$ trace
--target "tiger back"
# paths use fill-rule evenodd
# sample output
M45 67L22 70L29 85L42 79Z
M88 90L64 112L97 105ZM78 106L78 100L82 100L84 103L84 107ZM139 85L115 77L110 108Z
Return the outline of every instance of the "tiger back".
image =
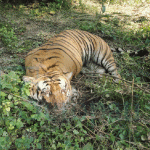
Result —
M55 102L60 109L72 96L72 92L70 82L73 76L77 76L81 70L83 65L85 65L90 62L93 62L98 65L102 67L115 77L120 78L120 76L117 71L116 65L111 51L107 43L99 37L85 31L77 30L66 30L51 39L46 43L40 47L33 50L28 53L25 60L26 74L22 79L26 82L30 82L31 86L30 91L30 96L35 99L40 100L45 100L49 103L55 104Z

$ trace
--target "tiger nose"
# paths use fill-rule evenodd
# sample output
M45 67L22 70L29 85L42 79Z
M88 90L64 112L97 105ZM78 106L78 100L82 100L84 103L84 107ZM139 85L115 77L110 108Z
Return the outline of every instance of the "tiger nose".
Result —
M41 90L40 92L39 90L38 96L38 100L42 100L45 96L47 98L45 99L50 99L50 94L52 93L48 91L42 94Z

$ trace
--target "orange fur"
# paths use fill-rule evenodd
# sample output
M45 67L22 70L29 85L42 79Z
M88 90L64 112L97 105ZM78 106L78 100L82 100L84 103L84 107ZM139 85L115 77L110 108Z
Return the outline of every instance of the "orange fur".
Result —
M70 82L73 76L76 76L81 70L83 65L91 61L104 68L113 75L120 78L120 75L118 74L112 53L109 47L106 42L99 37L95 35L89 33L85 31L75 30L66 30L51 39L46 43L40 47L35 49L28 53L25 60L26 72L26 76L24 76L24 81L32 81L31 90L31 97L32 97L38 100L45 99L49 104L49 102L53 104L55 103L62 108L62 104L67 102L70 98L72 94ZM37 95L35 94L37 90Z

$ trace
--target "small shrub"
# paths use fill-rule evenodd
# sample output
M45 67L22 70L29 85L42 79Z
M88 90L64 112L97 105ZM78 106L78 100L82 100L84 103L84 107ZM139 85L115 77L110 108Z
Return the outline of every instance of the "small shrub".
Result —
M17 36L16 36L14 31L12 27L6 24L7 25L1 24L0 25L0 33L1 39L3 43L8 49L8 51L13 52L13 49L17 48L17 44L18 40Z
M55 0L53 1L57 4L57 8L60 9L62 8L66 9L70 9L71 8L72 0Z

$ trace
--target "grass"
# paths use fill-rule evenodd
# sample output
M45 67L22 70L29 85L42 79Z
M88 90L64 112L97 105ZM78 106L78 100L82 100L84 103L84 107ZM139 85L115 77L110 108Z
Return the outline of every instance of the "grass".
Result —
M146 16L134 16L132 9L138 5L139 12L144 6L146 10L146 5L134 3L132 6L122 6L118 4L112 4L106 7L106 13L97 12L102 5L96 3L97 7L82 2L73 4L70 10L66 10L58 8L57 4L42 5L38 3L34 3L26 6L22 5L17 6L13 6L6 4L0 6L0 35L1 40L0 45L1 50L0 55L1 70L5 71L6 74L0 77L0 98L0 149L92 149L149 149L150 121L150 106L149 102L150 96L149 84L150 80L150 66L149 55L135 56L131 56L130 53L145 50L150 51L150 37L149 18ZM30 86L22 82L21 77L25 74L24 63L25 54L32 49L39 46L47 40L63 30L68 29L73 29L76 28L85 30L100 36L114 49L123 48L123 53L114 52L114 56L122 78L122 82L118 84L114 83L111 76L105 75L102 79L93 74L79 74L77 78L73 80L73 85L79 89L80 96L77 100L73 100L66 106L66 110L60 113L55 109L51 109L45 104L39 104L35 101L28 98L29 92L28 87ZM122 11L118 12L117 8Z

